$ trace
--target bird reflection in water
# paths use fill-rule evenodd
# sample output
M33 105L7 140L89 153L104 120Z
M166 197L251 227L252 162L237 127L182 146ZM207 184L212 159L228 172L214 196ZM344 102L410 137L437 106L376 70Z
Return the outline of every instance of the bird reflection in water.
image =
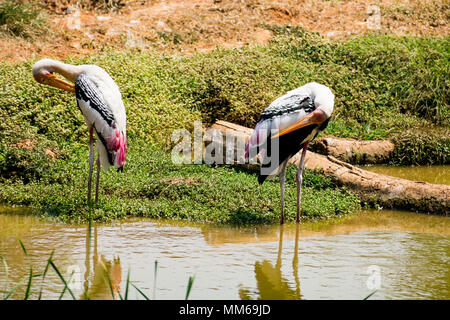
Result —
M86 236L86 256L85 265L86 271L84 275L84 291L80 298L84 300L88 299L95 300L104 300L119 299L120 288L122 277L122 269L119 256L111 261L109 261L102 255L99 256L98 252L97 231L97 227L92 227L90 223L89 223ZM93 261L93 278L90 284L89 281L91 270L90 256L91 248L91 234L92 228L94 231L94 243L93 250L94 248Z
M256 293L244 288L239 289L239 295L242 300L249 300L255 298L259 300L301 300L300 283L298 273L298 261L299 263L298 252L299 224L296 227L295 238L294 255L292 263L293 274L295 282L295 289L291 288L288 280L283 277L281 269L282 265L282 249L284 225L280 225L279 243L276 264L273 266L269 260L257 261L255 263L255 275L257 283L257 289Z

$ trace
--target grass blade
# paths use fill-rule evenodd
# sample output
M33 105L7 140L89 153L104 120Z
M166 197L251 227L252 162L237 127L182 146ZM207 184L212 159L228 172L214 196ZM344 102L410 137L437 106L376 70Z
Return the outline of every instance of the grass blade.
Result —
M33 276L33 272L31 262L30 264L30 272L28 281L27 286L25 293L24 300L28 300L30 294L32 281ZM20 240L19 239L19 243L24 253L27 258L29 257L26 249L22 241Z
M107 272L103 272L103 278L105 282L109 288L111 295L112 299L115 300L115 296L114 293L110 279L111 278L105 273ZM104 275L106 274L106 276Z
M49 259L49 262L52 267L60 278L64 284L65 286L65 287L64 291L67 287L67 289L71 295L73 299L73 300L77 300L73 293L69 287L66 281L63 277L60 272L56 266L53 262L52 259Z
M128 300L129 285L130 281L129 279L130 275L130 270L128 269L126 282L126 286L124 300Z
M8 280L9 272L7 263L5 258L3 257L0 258L2 259L5 271L5 288L4 292L7 292L8 284Z
M190 276L188 282L188 284L186 294L185 300L188 300L188 298L190 294L193 284L194 280L194 276Z
M150 300L143 292L132 283L130 282L131 285L143 296L146 300Z
M367 300L378 291L376 290L374 291L364 298L363 300Z
M24 299L24 300L28 300L30 294L32 281L33 275L33 271L31 263L30 265L30 272L29 277L25 294Z
M23 280L21 280L8 294L4 299L5 300L7 300L11 295L12 297L12 295L21 284L22 284Z
M104 280L108 286L110 290L111 295L113 300L115 300L115 296L114 291L109 273L109 272L105 265L102 264L102 271L103 269L102 275ZM118 293L120 300L123 300L123 298L119 291Z
M60 300L63 298L63 297L66 291L66 288L68 288L68 286L65 286L60 294L59 298L57 299ZM70 283L72 278L74 274L74 272L72 272L67 283Z
M89 295L87 291L86 290L83 294L83 298L82 299L86 300L90 300L90 299Z
M44 271L43 276L42 282L38 298L38 300L41 300L42 296L43 287L45 280L46 275L48 271L50 265L49 261L52 259L54 252L55 251L52 251L49 258Z
M156 297L155 299L156 291L156 286L157 272L158 262L159 261L155 260L154 273L154 279L153 294L153 298L155 301Z
M28 254L26 249L24 245L21 240L19 240L20 246L21 246L23 251L24 251L26 257L28 257Z

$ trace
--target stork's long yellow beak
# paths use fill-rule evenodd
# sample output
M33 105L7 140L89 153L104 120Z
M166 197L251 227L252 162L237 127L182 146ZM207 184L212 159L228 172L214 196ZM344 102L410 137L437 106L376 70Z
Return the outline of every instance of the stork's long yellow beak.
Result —
M271 137L272 138L276 138L294 131L307 126L315 124L320 124L324 122L327 118L327 115L320 109L316 109L316 110L284 130L280 131L276 134Z
M52 74L47 77L47 84L60 89L74 93L75 92L75 88L74 85L66 81L62 80L58 78L54 75Z

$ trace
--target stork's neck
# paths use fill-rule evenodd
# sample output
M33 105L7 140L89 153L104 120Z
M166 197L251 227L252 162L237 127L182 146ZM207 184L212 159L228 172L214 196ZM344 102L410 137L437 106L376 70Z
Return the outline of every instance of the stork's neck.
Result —
M319 108L324 111L328 118L330 117L333 111L334 105L334 95L330 89L324 85L313 82L307 84L311 90L313 95L314 95L314 102L317 108Z
M327 116L329 119L333 111L334 103L334 96L332 97L328 97L325 99L323 98L318 101L316 100L315 102L317 107L321 109Z
M53 65L52 63L53 71L60 74L66 78L68 80L72 82L75 82L76 78L82 73L82 69L78 66L63 63L59 61L54 60Z
M57 73L61 75L71 82L75 82L76 78L83 72L83 68L81 66L77 66L64 63L56 60L50 59L43 59L35 63L33 67L33 75L38 75L44 70L53 73Z

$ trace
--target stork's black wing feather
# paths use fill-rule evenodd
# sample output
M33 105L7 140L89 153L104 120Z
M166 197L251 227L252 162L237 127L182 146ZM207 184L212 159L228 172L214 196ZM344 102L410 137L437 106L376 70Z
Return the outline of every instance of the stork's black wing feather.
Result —
M276 168L280 165L285 161L291 158L301 150L303 146L301 143L307 136L311 134L313 127L317 128L316 134L309 142L315 139L315 138L319 132L324 130L328 126L329 118L325 122L319 125L315 125L301 128L287 134L270 140L267 146L267 154L270 155L270 162L262 164L262 168L268 168L272 166L272 161L276 161ZM273 158L271 146L278 143L279 149L279 156ZM257 180L261 184L267 179L268 175L261 174L261 170Z
M267 159L271 159L267 163L263 163L258 179L260 184L264 182L268 176L261 173L263 168L277 167L290 158L296 154L302 147L302 142L311 132L311 127L304 127L282 136L275 138L269 139L267 145ZM278 145L278 156L272 153L272 148L273 145Z
M293 112L300 109L304 109L307 114L314 111L315 107L313 98L311 96L303 94L292 94L290 95L286 95L279 98L272 102L261 114L260 121L262 121L276 116L280 116L284 114Z
M94 82L87 76L83 74L80 74L75 81L75 90L76 98L90 103L90 107L97 111L100 115L111 127L115 127L115 119L113 113L104 99L102 94Z
M110 165L114 165L114 154L107 147L106 137L102 133L102 123L96 120L100 119L87 109L83 111L83 108L79 107L81 103L89 108L96 111L101 119L105 121L109 127L116 128L116 121L111 109L105 100L102 93L97 86L87 75L80 74L75 81L75 92L78 106L86 118L94 128L99 139L105 148L107 153L108 161Z

